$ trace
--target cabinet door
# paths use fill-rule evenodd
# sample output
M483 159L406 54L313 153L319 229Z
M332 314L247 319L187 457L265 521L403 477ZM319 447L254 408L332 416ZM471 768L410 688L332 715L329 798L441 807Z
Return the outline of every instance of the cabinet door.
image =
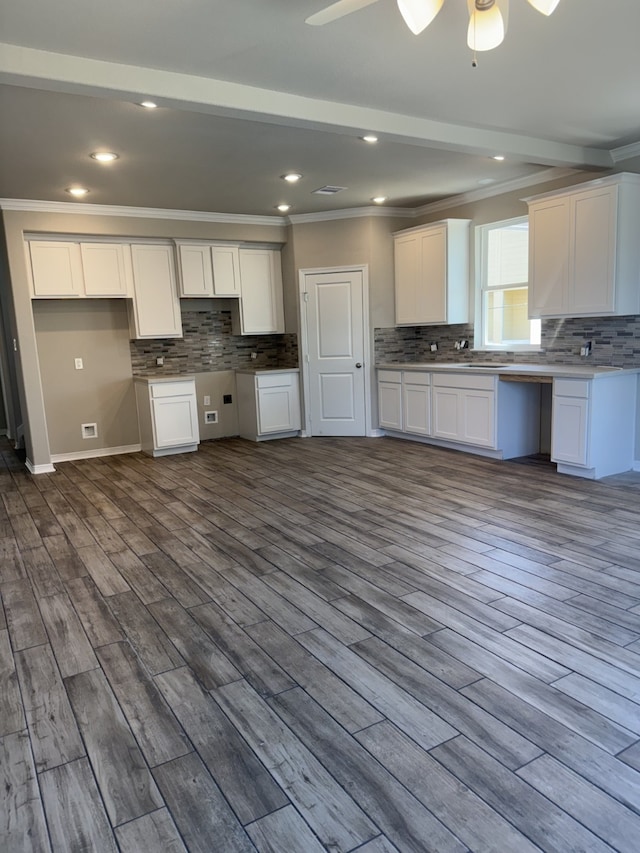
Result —
M411 324L416 322L417 311L416 296L419 283L420 265L418 237L415 233L404 237L397 237L394 242L395 272L395 306L396 314L395 319L396 325Z
M428 436L431 432L430 416L431 400L431 390L429 386L404 383L402 388L404 407L404 432Z
M433 416L432 435L438 438L455 441L460 440L461 430L458 399L460 393L458 389L442 387L433 387Z
M156 449L176 447L198 443L199 437L196 400L193 394L179 396L153 399L152 404L154 431L154 444Z
M132 295L132 275L129 245L119 244L93 243L81 243L80 247L84 277L84 289L87 297L128 297Z
M471 390L465 389L460 392L459 400L460 410L460 424L461 428L459 439L465 443L492 448L496 447L495 424L495 393L491 391Z
M552 461L569 463L583 466L587 466L588 458L588 446L587 441L588 431L589 401L585 398L558 396L554 396L552 410L552 440L551 455Z
M380 381L378 387L379 425L383 428L398 430L403 430L402 407L401 394L402 390L402 386L400 382L392 382Z
M599 315L611 313L615 310L614 295L616 235L617 187L605 187L576 195L573 202L573 241L571 245L571 255L568 311L572 317L588 314Z
M416 313L418 322L429 323L447 323L447 227L432 228L420 235L419 247L420 263L420 282L416 294Z
M568 306L570 226L571 205L570 200L565 198L547 200L531 206L529 216L529 315L533 317L556 316L565 314Z
M30 255L34 297L84 297L82 262L79 243L56 241L29 241L29 251Z
M296 379L296 384L291 384L257 389L258 407L258 434L263 435L273 433L295 431L300 429L300 407Z
M210 249L209 245L181 244L178 248L180 292L183 297L213 297L213 276Z
M211 246L211 253L213 272L213 292L215 296L240 296L240 290L239 251L237 247L229 246Z
M131 246L134 281L134 333L136 338L182 337L180 306L177 294L172 246L139 244Z
M269 250L247 250L239 250L241 282L240 317L241 321L241 334L280 333L284 331L283 298L280 253Z

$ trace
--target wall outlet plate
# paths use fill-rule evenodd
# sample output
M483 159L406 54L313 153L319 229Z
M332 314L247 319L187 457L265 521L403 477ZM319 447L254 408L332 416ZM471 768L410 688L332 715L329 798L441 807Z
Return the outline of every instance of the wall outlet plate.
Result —
M87 423L81 425L82 439L88 439L97 438L98 436L97 423Z
M206 411L204 414L204 418L205 424L214 424L218 423L218 411Z

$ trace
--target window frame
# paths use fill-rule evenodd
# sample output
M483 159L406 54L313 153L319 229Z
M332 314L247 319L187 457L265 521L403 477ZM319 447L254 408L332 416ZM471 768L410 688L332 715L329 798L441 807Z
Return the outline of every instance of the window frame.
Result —
M486 319L485 314L486 294L526 287L528 291L529 286L528 277L526 283L520 284L515 283L502 286L487 287L488 267L488 247L489 235L491 231L519 224L529 224L527 215L486 223L475 227L474 241L475 245L475 295L474 349L489 352L541 352L541 343L525 343L491 344L485 343L485 331Z

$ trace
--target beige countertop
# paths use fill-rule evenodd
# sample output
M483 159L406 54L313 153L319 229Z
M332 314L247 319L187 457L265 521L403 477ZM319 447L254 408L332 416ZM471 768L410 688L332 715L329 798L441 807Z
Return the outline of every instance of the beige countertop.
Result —
M241 374L248 374L253 375L270 374L299 373L299 367L291 367L289 368L246 368L236 369L234 373Z
M629 368L629 369L591 365L536 364L506 364L475 362L434 362L418 363L383 363L375 365L377 369L414 371L449 372L507 375L514 376L518 375L527 376L545 376L553 378L576 378L593 379L610 375L636 373L640 372L640 368Z
M137 376L133 377L135 382L146 383L144 384L154 383L171 382L190 381L195 379L195 375L191 374L167 375L155 375Z

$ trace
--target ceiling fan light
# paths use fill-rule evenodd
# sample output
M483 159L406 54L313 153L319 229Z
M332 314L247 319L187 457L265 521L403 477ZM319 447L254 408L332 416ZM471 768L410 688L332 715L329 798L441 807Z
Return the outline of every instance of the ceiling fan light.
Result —
M508 16L508 0L497 0L491 5L486 8L479 8L475 0L468 0L470 15L467 39L468 47L475 51L487 51L498 47L504 39L506 33Z
M444 0L397 0L398 7L409 29L416 35L420 34L433 20L444 4Z
M528 0L529 4L538 11L547 16L551 15L559 4L560 0Z

